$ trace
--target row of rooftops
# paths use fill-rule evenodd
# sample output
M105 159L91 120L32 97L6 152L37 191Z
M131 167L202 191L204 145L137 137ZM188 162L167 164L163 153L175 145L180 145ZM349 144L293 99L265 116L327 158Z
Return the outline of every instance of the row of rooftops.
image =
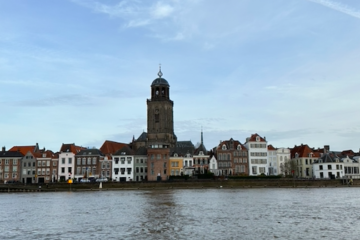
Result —
M57 158L60 153L69 152L80 155L94 155L107 156L110 160L112 155L121 155L125 153L127 155L147 155L147 149L143 146L136 149L134 143L139 142L145 142L147 138L147 133L143 132L135 141L134 137L133 140L130 144L106 140L100 148L100 149L93 148L93 149L78 146L73 143L67 144L62 144L59 152L53 152L44 148L40 149L38 144L27 146L15 146L7 151L3 146L0 156L5 157L20 157L25 155L30 152L33 156L38 157ZM220 141L219 145L213 148L208 151L203 143L202 138L199 146L195 147L191 141L177 141L176 146L170 150L172 156L184 156L189 154L193 156L202 154L211 156L216 154L225 145L227 149L237 149L238 146L245 150L248 142L261 142L266 143L266 138L262 137L257 134L252 134L251 137L247 138L245 143L243 144L239 141L232 138L225 141ZM340 152L330 152L330 146L326 145L322 148L311 148L305 144L301 144L301 145L290 148L290 158L314 158L319 159L326 155L327 156L323 161L331 161L328 159L341 159L347 157L355 161L360 154L356 153L351 150L347 150ZM267 150L278 150L271 145L267 145Z

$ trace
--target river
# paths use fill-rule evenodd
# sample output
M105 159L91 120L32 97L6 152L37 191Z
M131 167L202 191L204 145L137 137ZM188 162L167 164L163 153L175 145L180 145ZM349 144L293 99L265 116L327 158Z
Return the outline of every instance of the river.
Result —
M259 189L221 189L181 190L134 190L112 191L108 190L83 192L19 193L0 193L1 212L0 227L0 239L107 239L260 239L359 239L360 233L359 223L360 217L360 188L310 188L292 189L263 188Z

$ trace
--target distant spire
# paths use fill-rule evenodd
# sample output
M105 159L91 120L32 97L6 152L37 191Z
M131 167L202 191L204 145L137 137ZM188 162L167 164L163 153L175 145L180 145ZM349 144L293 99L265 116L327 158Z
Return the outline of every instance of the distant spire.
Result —
M203 144L203 134L202 125L201 128L201 144Z
M161 71L161 64L159 64L159 70L158 74L159 78L161 78L163 74Z

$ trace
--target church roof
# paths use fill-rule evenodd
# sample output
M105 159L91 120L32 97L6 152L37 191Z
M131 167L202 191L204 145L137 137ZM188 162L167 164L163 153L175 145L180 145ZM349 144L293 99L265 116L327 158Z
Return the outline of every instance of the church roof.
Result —
M159 86L161 85L170 86L167 80L163 78L157 78L152 82L151 86Z

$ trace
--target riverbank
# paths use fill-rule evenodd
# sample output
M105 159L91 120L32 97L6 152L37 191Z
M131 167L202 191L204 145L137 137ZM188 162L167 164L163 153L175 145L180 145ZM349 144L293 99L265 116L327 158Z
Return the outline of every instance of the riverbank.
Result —
M66 191L87 191L110 190L139 190L162 189L191 189L214 188L308 188L331 187L356 187L360 186L360 180L354 180L352 185L346 184L346 181L335 179L337 180L322 180L290 179L241 179L235 180L200 180L153 182L110 182L102 183L102 189L99 183L76 183L72 184L64 183L34 184L27 185L19 184L4 184L0 185L0 192L43 192Z

